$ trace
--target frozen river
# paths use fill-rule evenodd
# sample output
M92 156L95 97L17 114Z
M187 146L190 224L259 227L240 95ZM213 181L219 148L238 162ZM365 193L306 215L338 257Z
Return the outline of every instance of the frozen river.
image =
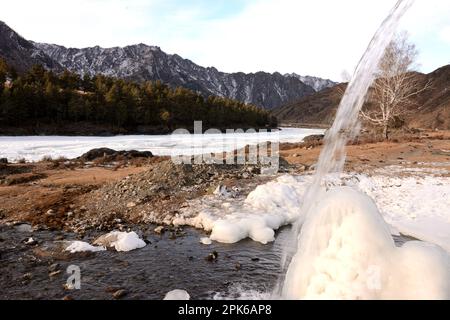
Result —
M322 134L325 130L318 129L284 128L282 130L274 132L242 133L212 134L155 135L126 135L106 137L92 136L0 136L0 158L6 158L10 161L24 158L28 161L34 161L41 160L44 156L57 157L75 158L92 149L105 147L117 150L129 150L150 151L156 155L187 155L228 151L268 141L284 143L288 142L292 143L301 142L307 135Z

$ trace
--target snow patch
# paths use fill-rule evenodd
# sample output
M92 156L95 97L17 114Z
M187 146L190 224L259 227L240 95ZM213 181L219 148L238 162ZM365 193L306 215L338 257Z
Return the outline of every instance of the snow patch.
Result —
M359 189L367 194L375 201L387 223L403 234L422 240L434 243L439 245L450 252L450 177L445 177L423 176L393 177L382 175L376 175L371 177L364 175L359 175L356 185Z

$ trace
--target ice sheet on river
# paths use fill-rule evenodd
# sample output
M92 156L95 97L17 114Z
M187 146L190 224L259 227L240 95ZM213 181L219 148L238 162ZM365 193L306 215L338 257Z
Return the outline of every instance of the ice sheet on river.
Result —
M92 149L106 147L117 150L127 150L150 151L155 155L167 156L174 155L186 155L201 154L211 152L218 152L229 151L249 145L254 145L268 141L274 141L294 143L302 141L308 135L323 134L324 130L318 129L284 128L280 131L271 132L220 134L160 135L129 135L106 137L92 136L94 137L82 136L0 136L0 158L8 158L8 160L13 161L23 158L29 161L40 161L44 156L75 158Z

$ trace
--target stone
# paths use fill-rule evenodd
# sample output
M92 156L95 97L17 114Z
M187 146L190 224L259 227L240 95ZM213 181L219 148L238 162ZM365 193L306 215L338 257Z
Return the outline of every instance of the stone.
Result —
M37 241L35 240L31 237L29 238L24 240L23 243L27 245L33 246L33 245L37 244Z
M61 270L59 270L49 273L49 276L52 277L53 277L61 273Z
M217 251L214 251L208 255L205 259L210 262L213 262L217 260L218 256L218 255Z
M19 224L14 227L16 231L23 233L30 233L34 230L32 230L32 226L28 224Z
M116 299L120 299L124 297L127 293L127 291L123 289L120 289L116 291L113 294L113 298Z
M107 158L108 161L114 161L118 159L118 157L123 157L127 159L138 158L149 158L154 156L150 151L139 151L135 150L125 151L117 151L112 149L106 148L96 148L98 149L93 149L87 152L78 158L84 161L92 161L101 158Z
M164 226L158 226L160 227L156 227L154 230L155 233L157 234L161 234L165 232L165 230Z
M32 273L27 273L22 276L22 280L31 280L33 277Z
M321 143L324 139L325 135L312 135L305 137L303 140L304 143Z
M59 270L60 266L58 263L55 263L48 267L49 272L54 272L58 270Z
M127 208L131 208L136 207L136 203L134 202L130 202L127 204Z

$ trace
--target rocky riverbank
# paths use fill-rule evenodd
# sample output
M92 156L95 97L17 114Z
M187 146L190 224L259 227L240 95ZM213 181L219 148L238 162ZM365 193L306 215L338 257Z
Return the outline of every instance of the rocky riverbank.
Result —
M130 224L144 224L152 223L169 225L186 204L195 199L221 192L236 197L244 197L257 186L285 173L303 173L314 169L314 165L321 149L321 137L315 136L300 144L283 144L280 148L280 169L277 175L261 175L261 165L176 165L168 157L153 157L150 153L128 152L118 152L106 149L93 150L77 159L49 159L36 163L0 164L0 197L1 201L0 214L1 223L11 223L24 222L32 224L34 228L46 228L83 233L92 229L106 231L117 230L126 230ZM425 166L435 163L450 164L450 144L449 135L431 134L427 137L405 141L365 143L360 142L348 147L347 170L357 172L395 165L406 165Z

